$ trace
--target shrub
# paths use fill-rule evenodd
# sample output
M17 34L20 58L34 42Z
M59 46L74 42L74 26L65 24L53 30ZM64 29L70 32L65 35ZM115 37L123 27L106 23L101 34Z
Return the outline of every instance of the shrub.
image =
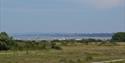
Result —
M54 49L58 50L62 50L63 49L59 46L55 44L57 43L54 42L51 42L51 48Z
M9 49L8 45L4 42L0 42L0 50L8 50Z
M13 49L15 47L16 43L16 42L13 41L13 37L11 37L5 32L1 32L0 35L0 50L6 50Z
M118 32L116 33L112 36L112 37L111 41L120 42L125 42L125 32Z

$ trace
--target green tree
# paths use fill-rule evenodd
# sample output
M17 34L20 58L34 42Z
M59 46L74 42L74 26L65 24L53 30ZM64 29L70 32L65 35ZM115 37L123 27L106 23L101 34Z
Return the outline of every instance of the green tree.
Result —
M6 50L10 49L14 47L14 45L15 45L17 44L13 41L13 37L11 37L5 32L1 32L0 35L0 47L1 49L0 50Z
M0 40L0 50L8 50L9 48L5 42L1 42Z
M118 32L116 33L112 36L112 37L111 41L116 42L125 42L125 32Z

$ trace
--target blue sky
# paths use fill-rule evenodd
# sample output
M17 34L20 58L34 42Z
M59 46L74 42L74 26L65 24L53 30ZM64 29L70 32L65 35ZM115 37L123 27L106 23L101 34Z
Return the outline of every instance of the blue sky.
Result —
M125 31L125 0L0 0L0 16L1 20L0 21L0 25L1 31L5 31L11 33L17 33L34 32L79 32L95 33L102 32L118 32Z

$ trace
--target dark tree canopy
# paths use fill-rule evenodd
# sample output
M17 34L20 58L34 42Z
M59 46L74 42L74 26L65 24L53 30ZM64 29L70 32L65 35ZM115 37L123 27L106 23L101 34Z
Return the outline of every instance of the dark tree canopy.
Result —
M125 32L119 32L115 33L112 37L112 41L123 42L125 42Z
M11 37L5 32L0 32L0 50L7 50L12 48L15 44L12 37Z

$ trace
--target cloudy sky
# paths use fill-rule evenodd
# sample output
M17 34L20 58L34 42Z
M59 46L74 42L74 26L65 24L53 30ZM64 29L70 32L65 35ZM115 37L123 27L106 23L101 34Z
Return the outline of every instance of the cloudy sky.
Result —
M11 33L16 33L35 32L85 32L89 33L108 32L118 32L125 31L125 0L0 0L0 31L5 31Z

